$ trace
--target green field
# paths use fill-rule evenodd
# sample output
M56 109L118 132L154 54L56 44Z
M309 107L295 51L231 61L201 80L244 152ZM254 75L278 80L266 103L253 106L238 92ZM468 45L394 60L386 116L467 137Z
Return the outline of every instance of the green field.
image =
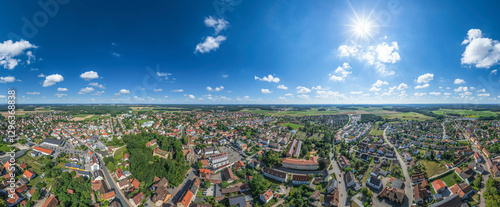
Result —
M293 123L282 123L284 124L279 124L284 127L289 127L289 126L293 129L299 129L299 128L304 126L302 125L301 125Z
M145 119L140 120L138 121L139 125L141 125L145 122L152 121L154 120Z
M422 160L419 162L425 166L428 177L431 177L435 175L440 174L448 170L444 164L442 163L437 162L433 161Z
M311 109L313 110L303 111L281 111L261 110L245 110L246 112L255 113L268 116L287 116L285 115L292 116L303 116L320 115L324 115L339 114L339 111L335 110L329 111L319 111L316 109Z
M456 180L460 180L460 178L455 174L457 173L454 172L440 179L449 187L453 186L456 182L457 184ZM455 175L457 179L453 178Z
M440 115L452 114L453 115L457 114L461 116L464 116L474 118L482 117L497 116L498 114L498 113L490 111L478 111L468 110L450 109L438 109L440 110L431 111L434 113Z
M380 115L384 118L391 119L412 120L430 120L434 118L432 117L423 115L423 114L412 112L397 112L395 113L383 114L377 113L373 113L376 115Z

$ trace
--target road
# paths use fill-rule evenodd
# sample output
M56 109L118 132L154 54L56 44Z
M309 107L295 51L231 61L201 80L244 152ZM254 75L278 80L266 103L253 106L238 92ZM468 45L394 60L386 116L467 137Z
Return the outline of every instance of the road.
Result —
M340 195L339 206L342 207L347 207L348 199L347 194L348 196L346 185L345 187L345 182L342 182L338 184L338 188ZM330 152L331 162L331 163L333 167L333 171L335 174L337 179L337 183L340 179L340 181L343 181L343 176L341 176L341 172L342 173L337 163L334 158L333 153L334 152Z
M405 182L405 194L407 195L408 199L408 205L411 206L412 206L413 202L413 198L412 183L409 175L407 170L407 166L406 166L404 161L397 150L388 139L386 134L387 128L385 128L383 132L383 136L386 142L392 147L395 152L399 162L403 171L404 176L406 181Z
M455 129L460 130L464 137L471 143L472 149L472 150L480 155L482 155L482 152L478 149L477 145L473 142L472 141L468 133L466 133L462 128L461 129L455 121L453 125ZM483 182L481 186L480 192L480 205L481 207L485 207L486 205L485 200L483 194L486 188L486 183L490 176L488 175L483 175ZM489 173L490 165L489 167L488 162L484 161L486 163L482 166L484 167L485 164L487 166L485 168L487 173Z
M116 184L114 180L111 176L110 173L106 167L99 154L98 154L93 150L89 147L88 149L92 152L97 155L99 155L95 157L97 158L99 163L100 163L101 169L105 177L109 187L109 189L113 189L115 192L116 198L120 203L121 205L125 205L132 206L131 204L121 191L116 187ZM80 141L80 144L85 145L81 140L71 136L73 139L78 140L79 143ZM69 134L70 134L65 128L64 130Z

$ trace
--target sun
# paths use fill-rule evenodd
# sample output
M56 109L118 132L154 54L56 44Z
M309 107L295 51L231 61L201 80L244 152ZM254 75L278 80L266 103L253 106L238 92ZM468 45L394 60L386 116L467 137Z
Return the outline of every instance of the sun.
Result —
M360 16L351 6L353 13L353 17L349 17L350 21L351 22L347 25L350 29L349 28L349 33L351 33L351 37L352 37L358 40L367 40L374 39L374 37L376 33L379 26L376 21L373 20L372 15L373 11L369 12L366 16L364 11Z

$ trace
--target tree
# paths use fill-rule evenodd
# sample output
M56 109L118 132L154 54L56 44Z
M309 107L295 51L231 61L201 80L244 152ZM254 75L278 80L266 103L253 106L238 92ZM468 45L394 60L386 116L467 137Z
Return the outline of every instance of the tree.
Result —
M252 195L259 195L263 193L264 191L268 189L270 185L268 181L263 178L261 174L255 174L250 182L251 191Z
M32 196L33 201L34 200L38 200L40 197L40 193L38 189L36 190L35 191L33 195Z
M197 164L197 168L200 169L201 169L203 165L201 161L198 161Z

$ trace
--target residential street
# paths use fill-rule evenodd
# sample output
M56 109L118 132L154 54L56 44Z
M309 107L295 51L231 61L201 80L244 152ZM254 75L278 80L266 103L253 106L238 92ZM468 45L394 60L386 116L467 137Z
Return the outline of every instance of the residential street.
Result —
M333 156L333 153L331 152L330 151L331 163L333 167L333 170L336 176L337 180L337 183L340 179L341 183L338 184L338 188L340 195L339 206L344 207L349 206L348 203L348 196L347 191L344 180L343 181L343 176L341 176L341 172L342 173L336 161Z
M408 173L407 167L404 161L397 150L388 139L386 134L387 128L385 128L383 132L383 136L386 142L392 147L396 154L399 162L403 171L404 176L406 181L405 182L405 193L408 199L408 205L411 206L412 206L413 202L413 198L412 183L410 177Z

